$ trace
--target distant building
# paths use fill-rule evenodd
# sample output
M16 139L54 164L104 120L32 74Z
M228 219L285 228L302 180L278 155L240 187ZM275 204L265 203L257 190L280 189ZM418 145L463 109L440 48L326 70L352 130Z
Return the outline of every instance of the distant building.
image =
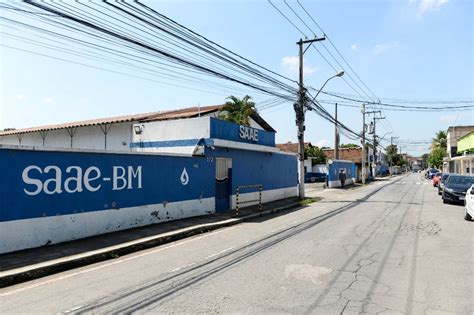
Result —
M461 155L458 153L457 144L458 140L462 137L473 131L474 131L474 125L469 125L471 126L450 126L447 131L447 149L448 157L451 158Z
M469 126L452 126L448 128L447 135L447 150L448 156L443 159L443 172L447 172L461 174L473 175L474 157L472 145L473 143L474 125Z

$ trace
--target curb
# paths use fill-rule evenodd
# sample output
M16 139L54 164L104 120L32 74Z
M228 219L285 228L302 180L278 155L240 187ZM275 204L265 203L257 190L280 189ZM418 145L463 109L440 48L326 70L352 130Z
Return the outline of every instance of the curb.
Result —
M290 204L237 218L232 218L216 223L209 223L183 229L155 236L148 237L112 246L97 250L71 256L52 260L52 261L40 263L3 272L0 272L0 288L4 288L13 285L51 275L57 273L111 259L135 252L147 249L200 234L226 227L232 226L251 219L257 217L275 212L287 210L301 206L298 201Z

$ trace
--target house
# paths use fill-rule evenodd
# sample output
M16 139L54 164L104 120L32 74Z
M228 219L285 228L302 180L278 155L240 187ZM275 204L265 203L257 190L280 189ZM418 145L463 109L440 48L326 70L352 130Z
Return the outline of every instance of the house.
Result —
M470 125L471 126L449 126L447 133L447 156L443 160L443 172L474 175L472 168L474 163L472 160L472 152L470 148L474 130L474 126Z

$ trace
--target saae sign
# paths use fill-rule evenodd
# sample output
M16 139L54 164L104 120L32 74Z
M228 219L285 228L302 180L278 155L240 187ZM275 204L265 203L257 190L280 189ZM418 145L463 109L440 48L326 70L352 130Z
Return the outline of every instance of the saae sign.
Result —
M239 129L239 136L241 139L256 142L258 142L258 129L256 129L244 126L241 125Z
M23 170L22 175L23 182L28 186L24 189L25 195L34 196L43 193L50 195L64 193L79 193L85 190L91 192L95 192L102 188L104 183L111 182L112 190L135 189L142 189L142 166L132 167L112 166L112 177L103 177L101 170L95 166L91 166L84 170L78 166L69 166L64 170L57 166L51 165L41 168L35 165L30 165Z

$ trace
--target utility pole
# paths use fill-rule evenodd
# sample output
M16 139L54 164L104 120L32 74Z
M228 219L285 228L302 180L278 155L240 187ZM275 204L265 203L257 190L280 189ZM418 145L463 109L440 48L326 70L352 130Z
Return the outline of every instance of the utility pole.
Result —
M393 150L394 152L393 147L393 139L397 138L399 137L395 137L391 136L390 143L390 148L392 152L391 151L390 160L390 175L392 175L393 159Z
M365 146L366 148L365 139L365 128L366 130L365 121L365 103L363 103L362 106L362 115L363 119L362 128L362 184L365 185L366 181L366 159Z
M337 123L338 125L338 116L337 118L338 112L337 107L337 103L335 103L335 138L334 159L337 160L339 159L339 152L338 147L339 149L339 133Z
M299 47L299 83L298 102L294 104L294 108L296 116L297 133L298 143L299 169L299 198L303 200L305 196L304 183L304 136L305 126L306 94L306 90L304 86L303 65L303 57L305 52L311 45L314 42L325 40L325 37L324 37L307 40L300 39L297 43ZM309 43L305 50L303 45L306 44Z
M366 112L366 114L374 114L373 121L373 131L372 129L373 137L373 164L371 170L371 171L373 178L375 178L376 166L376 149L377 145L376 134L376 123L378 120L385 119L385 117L376 117L376 113L381 114L381 111L379 110L377 111Z

